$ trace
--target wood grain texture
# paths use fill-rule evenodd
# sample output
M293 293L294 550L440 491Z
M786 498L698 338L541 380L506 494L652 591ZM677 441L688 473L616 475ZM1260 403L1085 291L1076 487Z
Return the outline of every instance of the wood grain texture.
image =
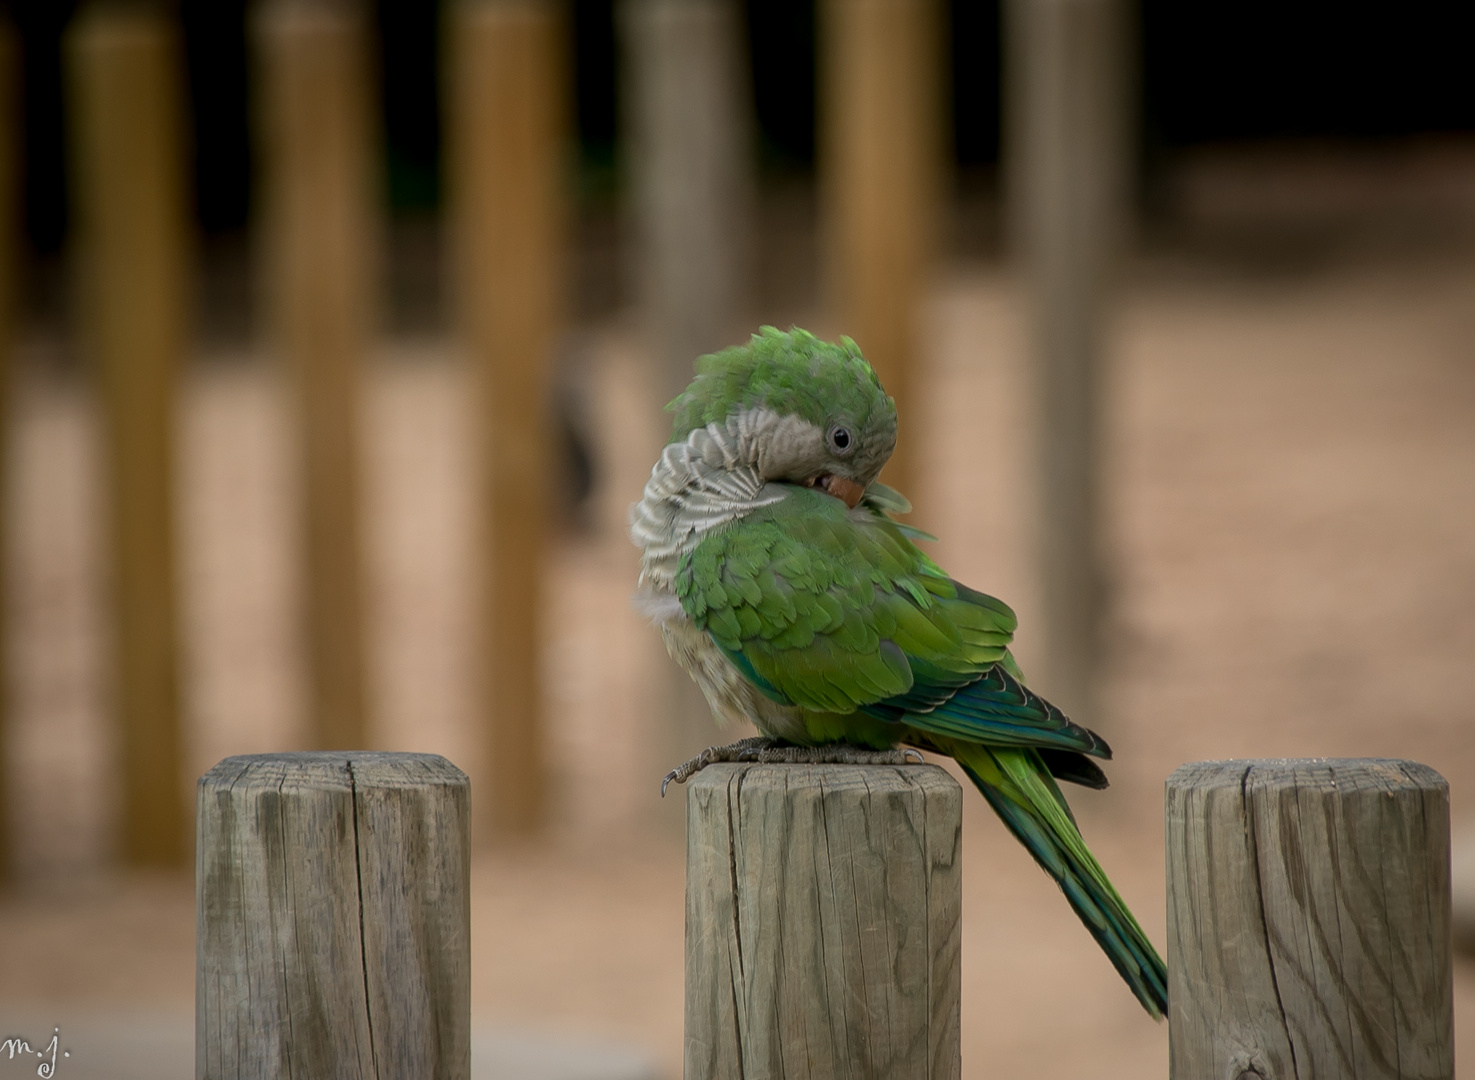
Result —
M954 1078L960 1075L960 892L961 790L951 776L938 767L715 765L687 784L688 846L686 941L685 1077L689 1080L765 1076Z
M1132 151L1129 131L1128 47L1130 19L1125 0L1007 0L1003 7L1007 64L1005 159L1011 244L1024 272L1029 292L1033 411L1036 574L1042 603L1043 656L1031 679L1071 716L1089 724L1096 715L1095 685L1104 594L1100 516L1101 390L1111 279L1127 216Z
M1168 959L1172 1077L1181 1079L1282 1080L1321 1078L1448 1078L1453 1076L1448 789L1442 777L1428 767L1405 761L1315 759L1195 763L1179 768L1167 782Z
M465 775L442 757L427 754L301 753L226 758L203 777L198 784L196 1080L320 1077L425 1078L463 1080L469 1078L469 786Z
M448 11L450 62L448 148L459 318L477 378L482 485L485 618L481 679L488 724L486 824L500 834L524 833L540 825L545 812L546 774L540 675L549 492L556 476L550 419L550 375L558 325L565 146L564 60L559 9L542 0L457 0Z
M819 5L821 137L820 160L825 222L825 268L841 332L855 339L896 401L900 419L897 448L881 476L885 482L911 493L915 479L916 417L913 370L921 334L920 305L934 243L942 165L943 81L941 6L936 0L825 0Z
M254 14L254 48L260 93L257 125L263 166L265 222L264 292L272 335L293 387L301 486L305 635L309 658L312 745L320 749L357 749L368 744L365 708L359 457L360 368L368 334L376 249L373 225L375 163L370 130L368 17L360 5L273 0Z
M150 6L87 6L69 28L65 44L82 289L81 320L86 352L99 381L106 467L112 612L113 698L121 745L122 849L125 860L144 864L182 864L188 859L188 829L179 719L175 548L174 471L175 385L184 350L187 316L186 212L182 148L182 54L174 24Z

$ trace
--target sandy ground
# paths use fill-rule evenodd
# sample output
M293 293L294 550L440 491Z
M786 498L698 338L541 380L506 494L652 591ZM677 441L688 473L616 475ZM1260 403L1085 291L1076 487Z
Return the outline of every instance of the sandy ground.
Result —
M1113 330L1107 472L1114 614L1103 715L1089 719L1116 747L1112 790L1076 798L1086 835L1155 940L1163 941L1161 782L1182 761L1233 756L1400 756L1426 761L1449 778L1456 821L1475 821L1475 704L1468 689L1475 623L1475 261L1365 261L1279 276L1225 274L1161 259L1134 275ZM666 660L628 604L636 563L622 526L662 436L635 339L614 326L575 342L600 473L588 530L564 536L554 557L547 678L556 766L555 822L542 842L480 853L473 874L473 1011L480 1020L608 1038L648 1050L672 1078L680 1072L683 884L679 828L654 796L663 760L653 714ZM33 356L18 390L7 517L17 528L6 558L14 747L10 776L26 884L0 904L0 1009L68 1004L189 1009L193 996L193 897L187 878L106 874L115 791L110 783L93 414L84 387ZM189 371L179 410L190 775L228 754L300 746L304 692L295 634L292 455L280 383L260 358L214 356ZM470 561L466 383L453 351L439 344L387 345L371 367L363 409L375 740L381 748L431 750L470 762L478 708L469 689ZM1167 1029L1146 1019L1048 882L974 798L965 811L963 1046L965 1076L1134 1077L1166 1073ZM943 538L935 554L958 578L1010 600L1021 614L1020 657L1028 668L1032 653L1023 342L1018 292L998 271L956 269L939 281L929 306L925 398L902 432L921 443L920 521ZM1475 1054L1475 960L1456 964L1457 1054Z

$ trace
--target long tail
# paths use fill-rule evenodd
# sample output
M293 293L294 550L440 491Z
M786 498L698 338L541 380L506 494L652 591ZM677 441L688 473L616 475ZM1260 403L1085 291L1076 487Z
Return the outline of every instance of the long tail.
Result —
M1033 749L991 747L955 742L947 747L997 813L1045 871L1056 880L1079 917L1147 1011L1159 1020L1167 1009L1166 966L1084 842L1071 813L1044 762Z

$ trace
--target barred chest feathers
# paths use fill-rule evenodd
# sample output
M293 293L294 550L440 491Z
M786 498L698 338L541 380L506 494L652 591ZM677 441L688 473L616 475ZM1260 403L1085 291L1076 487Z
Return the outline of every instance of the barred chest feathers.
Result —
M802 723L797 710L772 701L754 688L709 638L685 614L674 592L674 580L681 561L710 532L785 497L784 488L764 481L764 475L782 475L782 463L792 449L812 439L813 424L794 416L782 416L768 409L752 409L691 432L686 440L668 445L654 467L641 500L631 507L630 537L643 553L636 606L660 628L669 653L700 685L719 722L753 721L767 735L801 741Z

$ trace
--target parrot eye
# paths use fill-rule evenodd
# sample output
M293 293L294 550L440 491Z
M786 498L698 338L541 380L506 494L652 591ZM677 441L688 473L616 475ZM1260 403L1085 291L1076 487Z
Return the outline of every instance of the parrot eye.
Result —
M849 453L854 449L855 441L848 428L841 425L834 425L828 430L827 439L830 448L835 454L843 456Z

